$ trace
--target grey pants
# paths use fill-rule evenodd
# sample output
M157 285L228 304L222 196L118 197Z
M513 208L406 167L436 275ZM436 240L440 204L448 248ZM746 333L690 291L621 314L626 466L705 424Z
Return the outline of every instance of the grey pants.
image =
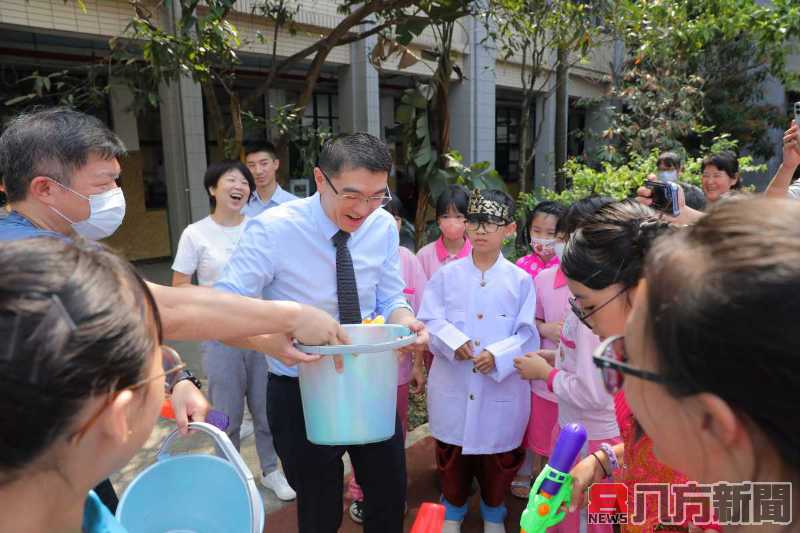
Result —
M203 365L209 381L209 399L214 408L225 413L231 419L227 432L237 451L240 446L240 430L243 419L245 399L253 419L256 447L262 470L265 475L277 470L277 456L266 414L267 380L268 365L265 356L261 353L230 347L218 342L205 342L203 346Z

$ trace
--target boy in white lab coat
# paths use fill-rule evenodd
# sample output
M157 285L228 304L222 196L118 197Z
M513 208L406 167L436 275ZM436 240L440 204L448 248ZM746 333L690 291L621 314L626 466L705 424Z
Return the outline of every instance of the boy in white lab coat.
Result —
M536 300L532 278L502 256L501 249L504 239L515 234L514 202L506 193L494 190L480 192L476 190L470 198L467 219L467 232L473 247L471 255L443 266L427 284L419 317L427 326L431 336L430 348L435 357L430 373L427 392L430 429L437 441L436 457L446 511L444 533L458 532L467 511L471 480L474 476L480 485L481 511L484 521L484 531L493 533L504 532L505 498L511 482L525 458L521 443L530 413L530 384L518 376L514 368L514 356L539 348L540 338L533 322Z

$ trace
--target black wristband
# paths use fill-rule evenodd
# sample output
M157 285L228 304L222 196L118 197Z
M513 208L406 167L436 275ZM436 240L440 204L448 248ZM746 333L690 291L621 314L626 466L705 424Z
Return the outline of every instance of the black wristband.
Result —
M590 453L596 460L600 466L606 478L609 477L609 474L599 457L597 456L595 452Z
M175 386L180 382L185 380L189 380L195 385L198 390L202 390L202 385L201 381L192 374L188 369L184 369L178 373L170 389L171 394Z

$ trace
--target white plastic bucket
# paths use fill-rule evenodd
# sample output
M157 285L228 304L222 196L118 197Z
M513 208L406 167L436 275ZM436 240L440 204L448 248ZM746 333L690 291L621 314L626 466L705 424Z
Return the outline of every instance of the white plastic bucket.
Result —
M414 342L416 337L404 326L387 324L379 325L344 325L351 340L352 345L324 346L297 346L302 352L326 356L341 355L343 359L343 372L336 373L333 357L323 357L320 361L299 365L299 378L307 437L313 443L327 445L367 444L387 440L394 435L395 430L398 377L398 357L395 350Z

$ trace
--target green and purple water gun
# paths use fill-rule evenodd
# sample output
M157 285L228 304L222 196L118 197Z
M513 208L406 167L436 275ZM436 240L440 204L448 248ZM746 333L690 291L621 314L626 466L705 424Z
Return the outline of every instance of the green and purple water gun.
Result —
M561 523L566 513L565 509L570 505L572 493L572 477L569 473L587 439L586 429L581 424L570 424L561 429L558 439L547 464L534 482L530 493L528 505L522 514L520 521L522 533L545 533L546 529Z

